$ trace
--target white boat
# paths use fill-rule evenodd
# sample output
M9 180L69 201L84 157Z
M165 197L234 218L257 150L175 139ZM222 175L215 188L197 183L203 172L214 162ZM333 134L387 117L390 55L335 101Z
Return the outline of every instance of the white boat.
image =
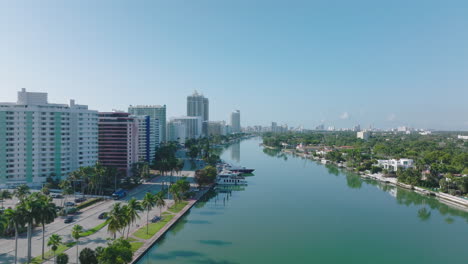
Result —
M248 183L247 182L244 177L238 175L240 174L228 171L223 171L217 175L216 184L221 185L245 185Z

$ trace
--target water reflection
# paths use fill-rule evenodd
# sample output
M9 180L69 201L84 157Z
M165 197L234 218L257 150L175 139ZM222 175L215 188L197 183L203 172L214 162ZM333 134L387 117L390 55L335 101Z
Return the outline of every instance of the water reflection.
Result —
M426 208L425 207L418 210L418 216L421 220L422 221L427 221L431 216L431 211L430 211Z
M263 152L269 156L284 159L282 160L287 160L287 155L280 150L282 149L275 149L267 148L263 148Z
M416 214L421 221L428 221L432 215L432 210L437 210L441 215L448 216L444 219L444 223L451 224L456 220L452 217L463 217L468 224L468 212L450 206L430 196L425 196L410 190L405 189L374 180L361 178L359 175L352 172L340 170L339 168L333 165L325 165L329 173L335 175L340 175L341 171L345 174L347 186L353 189L358 189L362 188L363 181L367 184L372 185L383 191L388 193L395 198L398 204L408 206L414 205L419 207Z
M362 186L362 178L358 175L354 173L350 172L346 172L346 178L348 187L355 189L360 189Z
M231 145L231 159L237 162L238 163L240 163L240 143L239 141Z
M340 172L338 168L339 167L337 167L334 165L329 164L325 165L325 166L328 170L329 173L334 175L337 176L338 176Z

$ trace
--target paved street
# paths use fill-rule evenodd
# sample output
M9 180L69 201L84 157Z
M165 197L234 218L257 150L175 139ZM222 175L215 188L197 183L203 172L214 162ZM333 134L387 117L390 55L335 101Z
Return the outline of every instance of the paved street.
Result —
M87 208L80 214L75 216L74 222L67 224L64 223L64 217L58 217L53 223L46 225L45 237L46 243L50 235L55 233L61 235L64 243L74 241L71 237L71 230L74 225L78 224L82 226L85 230L96 226L105 220L98 219L98 215L103 212L108 212L115 202L121 202L126 201L133 197L138 199L142 199L148 190L154 193L159 192L162 188L167 187L170 182L174 182L183 177L187 177L189 182L194 183L193 179L194 173L191 169L191 161L186 161L184 170L177 176L161 176L154 179L139 186L123 199L118 201L108 200L98 203ZM81 238L79 245L80 250L85 247L94 248L98 246L105 246L108 237L107 228L105 227L93 235L87 237ZM14 259L14 237L7 239L0 239L0 263L12 263ZM32 257L40 256L42 248L42 229L38 227L33 234L33 240ZM18 260L20 264L26 261L27 249L27 239L26 234L22 234L18 240ZM142 212L140 220L131 227L130 233L134 232L137 228L146 224L146 212ZM66 251L69 256L69 263L76 263L76 246ZM14 199L5 201L5 207L14 206L18 201ZM159 215L159 208L154 208L150 213L150 218L155 215ZM62 199L54 199L57 205L62 205ZM172 205L173 201L168 199L166 202L167 206ZM73 196L69 196L66 201L73 201ZM202 166L202 162L197 162L197 165ZM45 252L49 250L46 246ZM164 207L162 211L167 210Z

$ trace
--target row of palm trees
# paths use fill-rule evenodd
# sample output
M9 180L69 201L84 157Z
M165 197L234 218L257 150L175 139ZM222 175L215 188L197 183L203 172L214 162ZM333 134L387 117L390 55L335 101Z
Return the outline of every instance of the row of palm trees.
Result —
M81 167L77 170L70 173L70 177L67 178L72 184L74 189L79 185L81 189L81 193L87 193L97 195L104 195L104 187L113 185L116 190L118 181L122 175L116 168L112 167L105 167L98 163L93 166Z
M54 221L57 216L57 208L50 197L39 192L31 193L29 189L26 185L21 185L14 191L14 195L19 199L19 203L13 208L6 209L0 216L0 223L1 233L4 233L4 231L13 229L15 234L15 252L14 263L17 263L18 237L19 233L22 228L26 227L27 231L27 262L31 262L32 242L32 234L34 226L39 225L42 227L42 258L44 258L45 244L45 225ZM2 191L2 196L3 194L5 191ZM7 195L2 197L7 197Z
M149 211L156 206L160 209L165 206L164 193L162 191L156 194L153 194L149 192L145 195L142 201L139 201L135 198L130 199L127 204L115 203L112 209L108 215L108 231L113 237L115 239L118 231L123 237L125 234L125 230L127 230L127 238L128 238L131 226L136 220L140 218L139 213L143 211L147 211L147 227L149 220Z

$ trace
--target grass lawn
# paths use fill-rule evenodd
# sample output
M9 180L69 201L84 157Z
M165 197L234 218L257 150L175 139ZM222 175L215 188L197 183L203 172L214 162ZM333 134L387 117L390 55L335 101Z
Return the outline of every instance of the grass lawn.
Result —
M69 242L71 243L67 243L59 245L57 251L56 249L55 255L62 253L72 247L77 243L75 242ZM36 264L44 263L42 262L45 260L42 260L41 255L34 258L33 258L31 263ZM46 260L54 257L54 252L51 250L45 252L45 256L44 256Z
M131 249L133 253L137 251L144 243L142 242L130 242L131 246Z
M92 228L87 230L87 231L80 233L80 237L85 237L93 234L97 232L107 225L108 221L107 220L98 225Z
M168 223L174 216L175 215L168 215L163 217L163 219L155 223L150 223L148 226L148 234L146 233L147 227L146 225L137 230L133 235L136 237L143 239L149 239Z
M177 213L181 211L188 203L187 201L181 201L183 202L178 202L180 203L175 204L168 208L168 210L174 213Z

